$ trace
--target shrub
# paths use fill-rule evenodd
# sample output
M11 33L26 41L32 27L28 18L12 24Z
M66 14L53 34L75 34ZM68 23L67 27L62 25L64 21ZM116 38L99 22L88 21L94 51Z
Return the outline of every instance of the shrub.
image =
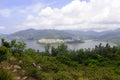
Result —
M0 80L14 80L13 75L12 77L12 73L11 75L7 70L1 69L0 72Z
M3 46L1 46L0 49L0 61L6 60L7 58L8 48L7 48Z
M84 64L85 65L90 65L88 66L97 65L100 63L96 60L92 59L89 59L85 61Z
M56 59L60 62L69 66L77 66L77 62L72 61L70 58L63 56L57 56Z
M42 70L46 72L58 72L59 70L58 66L56 65L58 64L52 63L47 61L47 62L44 63L46 64L42 64Z
M120 75L120 66L118 66L114 68L114 72L119 75Z
M59 72L55 74L53 78L53 80L74 80L69 73L65 72Z
M28 75L38 80L41 80L41 75L40 71L39 71L36 69L32 67L30 69L29 67Z

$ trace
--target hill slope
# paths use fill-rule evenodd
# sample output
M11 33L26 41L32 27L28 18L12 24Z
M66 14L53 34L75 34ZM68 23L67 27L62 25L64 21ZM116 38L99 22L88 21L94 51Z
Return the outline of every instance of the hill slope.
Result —
M97 39L106 40L104 41L109 41L113 42L118 43L120 42L120 29L115 30L111 31L103 32L101 34Z
M34 40L44 38L58 38L63 39L67 38L78 37L78 36L82 39L95 39L109 41L113 42L117 43L115 42L120 42L120 34L119 36L120 32L120 29L108 31L99 32L91 31L87 31L73 30L42 30L28 29L29 30L25 30L14 33L7 36L9 38L23 39L30 40Z
M8 36L10 38L24 39L32 40L36 39L45 38L60 38L64 39L65 38L69 38L74 37L74 35L61 30L39 30L31 29L27 29L29 30L25 30L17 32Z

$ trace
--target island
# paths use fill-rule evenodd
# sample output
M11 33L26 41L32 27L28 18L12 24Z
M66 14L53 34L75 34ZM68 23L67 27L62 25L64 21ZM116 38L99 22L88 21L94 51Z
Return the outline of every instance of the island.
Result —
M44 39L39 39L37 42L41 44L54 44L67 43L83 43L84 41L79 38L66 39L48 39L42 38Z

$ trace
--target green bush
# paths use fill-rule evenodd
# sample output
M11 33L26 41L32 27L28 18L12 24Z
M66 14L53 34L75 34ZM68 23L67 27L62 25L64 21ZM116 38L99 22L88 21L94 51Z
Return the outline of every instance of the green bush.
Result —
M119 75L120 75L120 66L118 66L114 68L114 72Z
M48 73L42 72L40 76L41 76L41 80L53 80L53 74L52 73Z
M31 67L30 67L28 71L27 71L29 76L30 76L38 80L41 80L41 75L40 71L35 68Z
M87 59L84 63L84 65L87 65L91 66L95 65L95 66L99 64L100 63L96 60L92 59Z
M77 62L73 61L69 58L64 56L57 56L56 59L60 62L69 66L77 66Z
M55 74L53 78L53 80L75 80L73 78L69 73L65 72L59 72Z
M41 66L43 71L46 72L58 72L59 70L58 66L56 65L58 64L53 63L46 61L48 62L44 62L46 63L41 65L43 66Z
M3 46L1 46L0 49L0 61L7 60L7 54L9 49Z
M0 80L14 80L13 75L12 77L12 73L11 75L7 70L1 69L0 72Z

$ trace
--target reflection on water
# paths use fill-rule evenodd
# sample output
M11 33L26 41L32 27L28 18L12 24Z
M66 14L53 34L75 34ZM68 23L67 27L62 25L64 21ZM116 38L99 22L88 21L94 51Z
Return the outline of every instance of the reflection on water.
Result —
M99 45L101 42L104 47L107 43L107 42L94 41L90 40L86 40L85 43L79 43L71 44L67 44L69 50L70 49L75 50L80 49L84 49L93 48L96 46L94 45ZM37 44L37 42L35 41L28 41L26 42L27 44L27 48L32 48L37 50L44 51L44 46L46 45ZM115 46L117 45L113 43L108 43L112 46L110 47ZM54 46L58 46L56 45L51 45Z

